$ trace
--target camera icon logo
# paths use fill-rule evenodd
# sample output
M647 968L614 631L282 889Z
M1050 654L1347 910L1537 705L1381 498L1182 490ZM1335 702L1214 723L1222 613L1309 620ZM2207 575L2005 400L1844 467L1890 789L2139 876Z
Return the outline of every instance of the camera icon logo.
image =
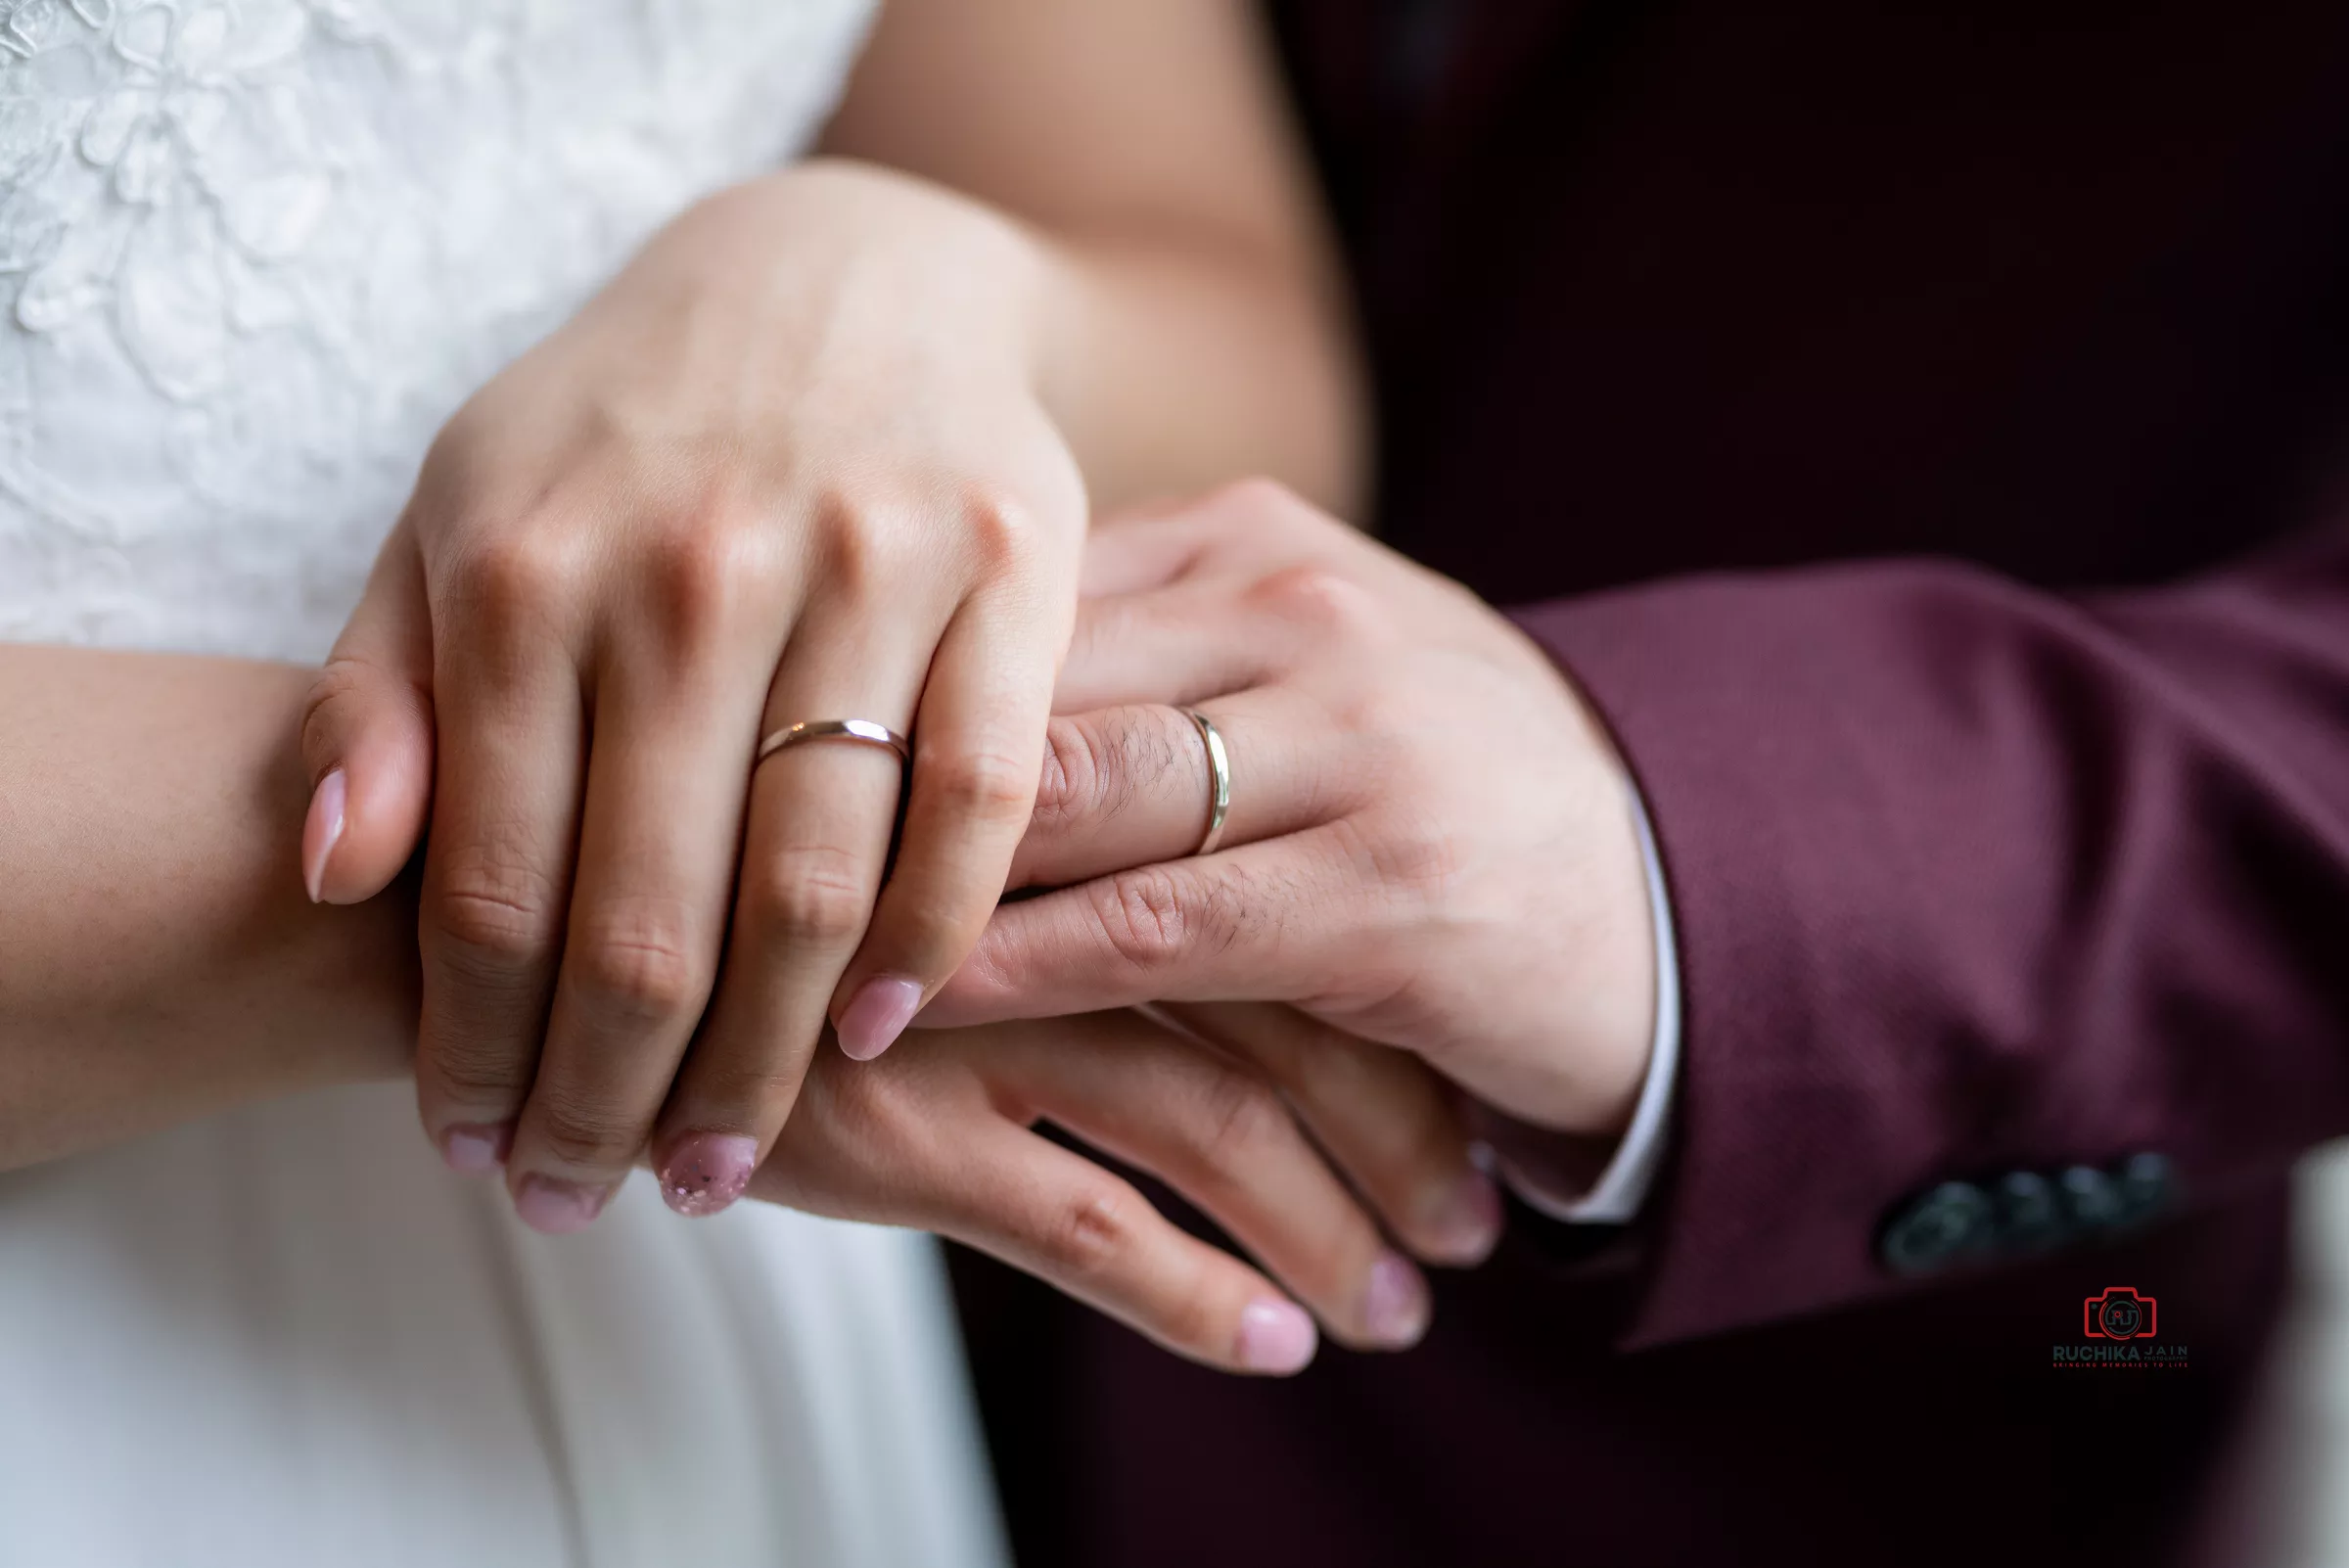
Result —
M2155 1338L2157 1317L2155 1297L2142 1295L2132 1287L2112 1286L2085 1300L2085 1333L2087 1338L2123 1341Z

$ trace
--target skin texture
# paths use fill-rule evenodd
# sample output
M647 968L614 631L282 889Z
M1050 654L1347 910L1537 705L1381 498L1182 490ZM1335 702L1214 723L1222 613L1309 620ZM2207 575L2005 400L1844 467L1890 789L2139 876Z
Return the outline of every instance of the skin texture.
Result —
M995 902L1031 810L1055 668L1068 643L1089 508L1259 468L1338 502L1354 494L1359 417L1324 250L1245 8L1231 3L901 0L888 9L817 161L720 194L684 214L573 322L483 390L447 427L305 714L305 874L328 902L366 899L425 844L420 925L423 1005L417 1079L425 1128L454 1166L504 1175L526 1221L553 1231L584 1226L649 1142L672 1206L706 1215L738 1195L783 1127L828 1024L852 1055L882 1050L969 952ZM794 748L753 767L760 737L799 721L852 717L913 736L911 768L854 743Z
M753 1179L753 1195L872 1222L932 1226L1024 1266L1183 1354L1235 1371L1292 1371L1313 1354L1313 1330L1291 1294L1347 1344L1390 1347L1414 1340L1427 1321L1425 1283L1386 1235L1434 1262L1474 1262L1497 1239L1497 1201L1468 1166L1466 1134L1441 1084L1388 1051L1305 1082L1283 1059L1257 1065L1128 1014L966 1033L930 1032L876 1063L824 1053L790 1136ZM309 902L294 864L305 786L293 733L310 672L265 664L0 646L0 1170L52 1160L243 1102L407 1073L420 998L412 881L352 909ZM1118 1176L1027 1130L1041 1118L1055 1122L1171 1181L1250 1247L1262 1269L1180 1233ZM1294 1093L1326 1158L1283 1107Z
M923 1017L940 1025L1082 1012L1152 1000L1260 1058L1290 1041L1337 1035L1405 1048L1509 1118L1603 1149L1630 1122L1652 1045L1657 962L1627 773L1604 733L1551 662L1512 625L1468 594L1267 484L1228 489L1196 508L1101 528L1087 555L1087 598L1059 690L1038 814L1018 857L1014 880L1060 890L1002 905L969 962ZM1195 859L1208 792L1206 752L1181 708L1204 711L1225 738L1234 787L1221 849Z

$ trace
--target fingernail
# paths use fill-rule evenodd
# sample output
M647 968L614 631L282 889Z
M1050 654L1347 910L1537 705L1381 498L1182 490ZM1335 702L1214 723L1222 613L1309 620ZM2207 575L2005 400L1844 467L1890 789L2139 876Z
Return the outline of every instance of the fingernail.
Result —
M1496 1184L1481 1172L1465 1173L1438 1191L1429 1203L1426 1214L1426 1228L1445 1261L1467 1267L1484 1262L1498 1244L1504 1223L1502 1202Z
M1375 1262L1363 1293L1363 1318L1367 1336L1383 1346L1400 1350L1417 1343L1426 1330L1430 1316L1430 1299L1425 1279L1414 1266L1400 1255L1390 1252Z
M304 884L312 903L323 901L323 880L329 859L344 831L345 818L346 787L344 772L339 768L329 771L317 784L305 820L302 845Z
M445 1162L451 1170L466 1176L488 1175L503 1166L511 1149L514 1124L510 1121L492 1125L460 1125L451 1127L443 1135L441 1149Z
M587 1228L599 1215L610 1197L610 1188L533 1175L525 1178L515 1197L516 1212L526 1224L542 1233L556 1236L573 1234Z
M1241 1314L1237 1343L1238 1360L1249 1370L1284 1376L1302 1370L1313 1358L1318 1338L1312 1318L1295 1304L1278 1298L1263 1298L1246 1307Z
M691 1133L680 1139L660 1172L661 1192L668 1207L682 1216L703 1217L717 1214L737 1201L747 1189L757 1164L758 1140L749 1136Z
M919 1008L923 990L917 982L901 978L876 977L860 987L835 1028L844 1054L861 1062L878 1057L900 1036Z

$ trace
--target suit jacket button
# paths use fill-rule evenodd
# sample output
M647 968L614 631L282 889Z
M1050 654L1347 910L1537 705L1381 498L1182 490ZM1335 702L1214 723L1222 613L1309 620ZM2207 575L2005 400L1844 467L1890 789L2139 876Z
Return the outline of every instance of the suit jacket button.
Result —
M2103 1172L2091 1167L2077 1166L2064 1170L2059 1178L2063 1206L2072 1223L2082 1230L2095 1231L2106 1230L2122 1222L2125 1213L2125 1203L2120 1185Z
M1950 1181L1935 1186L1901 1212L1886 1228L1877 1250L1883 1266L1897 1274L1915 1275L1933 1272L1986 1245L1992 1221L1992 1203L1982 1189L1971 1182Z
M1994 1236L2000 1251L2013 1256L2050 1251L2061 1245L2070 1233L2067 1218L2055 1188L2045 1176L2031 1172L2013 1172L1997 1183Z
M2155 1152L2140 1152L2123 1162L2115 1175L2115 1185L2120 1198L2121 1214L2116 1222L2123 1226L2139 1226L2156 1220L2169 1210L2177 1199L2178 1183L2173 1164L2167 1157Z

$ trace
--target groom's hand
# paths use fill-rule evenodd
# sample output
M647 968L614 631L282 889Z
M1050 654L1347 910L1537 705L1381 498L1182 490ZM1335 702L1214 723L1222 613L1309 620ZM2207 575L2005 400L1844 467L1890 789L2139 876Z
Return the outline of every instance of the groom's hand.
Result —
M926 1026L1080 1012L1148 1000L1288 1002L1296 1027L1269 1032L1259 1008L1247 1048L1284 1050L1314 1024L1415 1051L1490 1104L1538 1126L1592 1135L1620 1132L1636 1103L1652 1039L1657 961L1629 777L1599 724L1551 663L1505 620L1462 590L1267 484L1245 484L1179 513L1101 529L1087 551L1088 597L1057 694L1042 794L1014 879L1060 890L1001 906L974 955L921 1019ZM1185 708L1206 714L1228 749L1231 804L1220 852L1194 858L1209 813L1210 759Z
M1490 1183L1474 1170L1454 1094L1421 1065L1392 1050L1332 1038L1315 1050L1250 1064L1131 1012L962 1031L926 1031L874 1062L819 1053L800 1111L750 1187L754 1196L820 1214L933 1229L997 1256L1201 1362L1242 1372L1292 1373L1314 1353L1313 1317L1355 1349L1404 1349L1426 1329L1432 1303L1422 1274L1393 1244L1434 1263L1474 1264L1498 1241L1501 1205ZM1154 1210L1140 1190L1094 1159L1033 1130L1045 1121L1174 1188L1246 1249L1252 1263L1193 1237Z

